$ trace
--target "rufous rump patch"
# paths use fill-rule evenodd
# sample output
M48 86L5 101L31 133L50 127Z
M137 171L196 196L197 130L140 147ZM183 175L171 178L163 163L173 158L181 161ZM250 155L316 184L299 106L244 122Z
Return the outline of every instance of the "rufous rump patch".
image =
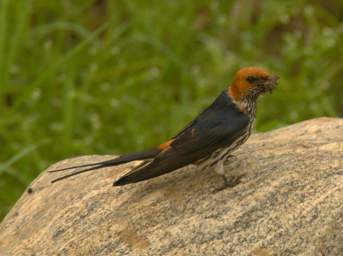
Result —
M171 146L171 142L172 144L173 140L170 140L164 143L159 145L159 149L164 150L166 150L170 148Z

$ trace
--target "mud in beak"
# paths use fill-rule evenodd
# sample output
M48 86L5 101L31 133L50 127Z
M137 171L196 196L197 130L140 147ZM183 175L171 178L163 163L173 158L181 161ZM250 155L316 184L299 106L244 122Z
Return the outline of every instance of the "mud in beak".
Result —
M265 87L266 91L271 93L273 90L277 85L277 83L280 77L276 75L271 75L273 76L270 76L267 82L266 84L265 82Z

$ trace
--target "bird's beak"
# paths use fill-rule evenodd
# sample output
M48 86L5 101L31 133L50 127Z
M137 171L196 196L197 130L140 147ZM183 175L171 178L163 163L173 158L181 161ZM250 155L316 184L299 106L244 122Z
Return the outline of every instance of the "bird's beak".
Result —
M280 77L276 75L271 75L273 76L270 76L267 83L266 84L266 88L268 92L269 90L270 94L276 86L278 81Z
M270 81L275 85L277 85L277 81L281 78L280 77L276 75L272 75L270 78Z

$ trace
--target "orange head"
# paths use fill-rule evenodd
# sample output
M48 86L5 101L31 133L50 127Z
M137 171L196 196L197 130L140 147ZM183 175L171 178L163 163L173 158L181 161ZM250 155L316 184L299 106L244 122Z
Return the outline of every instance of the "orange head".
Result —
M240 69L236 74L232 83L229 89L229 95L236 101L240 101L247 98L256 98L263 93L270 92L274 89L277 84L278 76L269 74L265 69L256 67L246 67Z

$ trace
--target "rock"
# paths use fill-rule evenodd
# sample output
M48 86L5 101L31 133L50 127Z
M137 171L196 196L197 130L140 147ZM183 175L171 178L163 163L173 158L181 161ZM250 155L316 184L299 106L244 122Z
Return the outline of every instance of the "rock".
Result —
M122 187L112 187L113 180L130 167L133 163L114 168L108 168L85 174L52 184L48 182L60 174L43 172L30 186L30 190L22 195L0 226L0 255L254 255L258 256L277 255L343 255L343 119L321 118L283 128L270 132L253 135L245 145L235 153L236 157L226 167L228 173L245 174L241 183L234 187L216 193L212 192L222 185L222 179L210 170L201 171L191 166L167 175L144 182ZM111 158L102 156L85 156L59 162L48 169L52 169Z

